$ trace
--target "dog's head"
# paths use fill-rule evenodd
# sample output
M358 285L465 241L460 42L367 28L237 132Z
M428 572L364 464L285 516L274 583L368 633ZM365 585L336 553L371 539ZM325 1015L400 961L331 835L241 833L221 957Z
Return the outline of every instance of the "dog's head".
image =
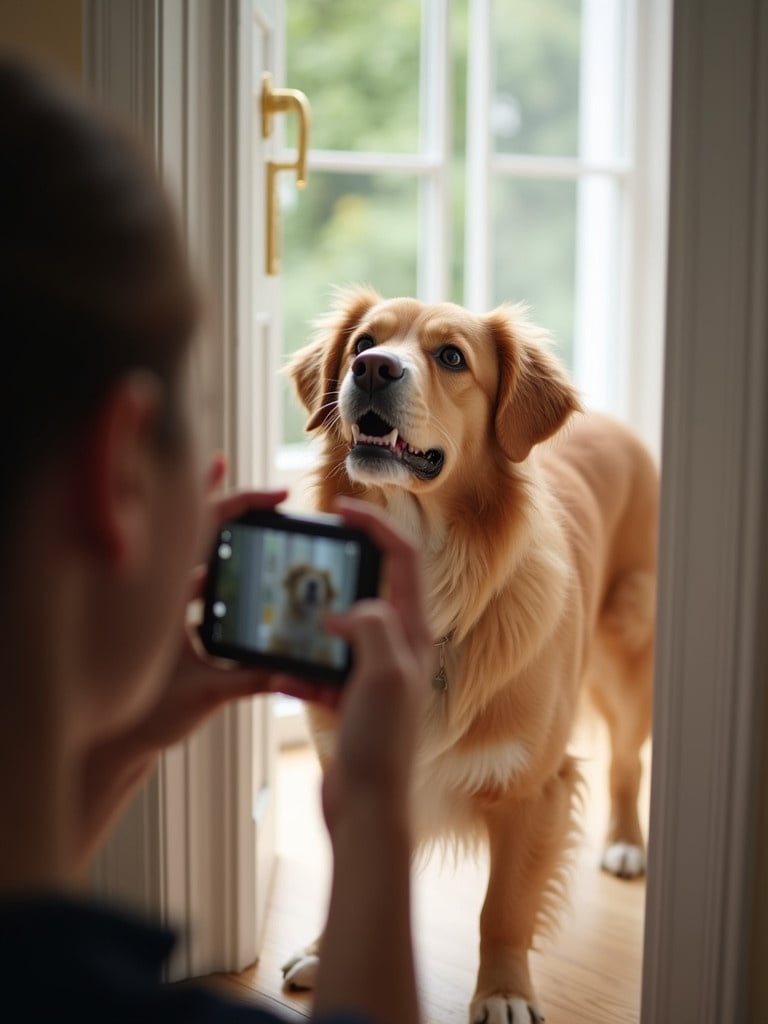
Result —
M298 617L328 609L337 595L329 572L304 564L291 566L282 581L288 597L288 604L293 614Z
M503 306L481 317L450 303L428 305L407 297L386 301L369 289L354 288L339 292L335 308L320 324L315 341L295 355L289 368L299 396L310 415L306 429L324 431L350 446L345 465L351 480L363 484L394 484L415 492L435 487L490 455L521 463L535 444L553 435L579 405L577 394L560 363L546 351L546 334L527 321L521 307Z

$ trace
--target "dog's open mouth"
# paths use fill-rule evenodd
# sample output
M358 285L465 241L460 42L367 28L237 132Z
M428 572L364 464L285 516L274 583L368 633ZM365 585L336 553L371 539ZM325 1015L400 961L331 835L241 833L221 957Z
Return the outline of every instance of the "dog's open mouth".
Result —
M368 411L351 427L353 440L352 457L364 460L366 464L396 460L421 479L433 479L439 474L443 466L444 456L440 449L432 448L425 451L417 449L399 434L398 430L373 411Z

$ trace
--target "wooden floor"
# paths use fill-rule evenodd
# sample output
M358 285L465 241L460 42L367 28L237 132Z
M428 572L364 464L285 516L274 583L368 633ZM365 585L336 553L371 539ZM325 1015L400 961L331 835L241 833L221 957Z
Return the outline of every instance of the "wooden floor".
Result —
M585 836L571 886L571 903L563 916L560 931L533 959L534 980L548 1024L621 1024L638 1021L645 883L619 881L599 872L597 865L606 816L605 787L606 744L599 723L585 718L574 744L574 751L586 758L583 768L589 788ZM282 992L280 966L287 957L320 931L326 905L329 870L329 850L319 811L319 775L313 754L304 747L280 755L278 805L281 809L278 836L279 860L260 963L242 973L219 979L226 987L287 1011L289 1019L302 1020L310 1014L311 995ZM466 860L455 867L432 861L416 875L414 886L415 943L426 1024L465 1024L477 966L477 919L484 892L485 865ZM644 822L647 818L649 785L646 769L642 803ZM645 750L645 765L649 765L650 751Z

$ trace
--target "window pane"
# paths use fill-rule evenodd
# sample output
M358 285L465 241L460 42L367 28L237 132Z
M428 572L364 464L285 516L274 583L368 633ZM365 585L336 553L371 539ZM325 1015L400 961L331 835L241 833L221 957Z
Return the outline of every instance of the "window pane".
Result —
M389 0L385 3L371 3L367 0L291 0L287 5L287 84L306 93L312 108L311 148L320 149L402 152L419 152L419 72L422 4L414 0Z
M494 255L493 278L493 298L495 304L522 301L529 305L531 318L553 334L557 353L572 370L573 362L576 214L577 185L569 181L539 181L523 179L496 179L493 191Z
M394 175L361 175L313 172L306 192L297 193L292 187L285 191L287 206L283 213L283 277L284 353L288 354L307 342L311 333L311 322L328 310L333 285L370 284L385 297L416 294L417 276L418 180ZM283 437L286 444L303 440L304 415L291 395L284 405Z
M499 153L521 153L543 156L574 156L578 154L581 21L581 0L498 0L494 5L493 24L495 77L490 118L495 150Z

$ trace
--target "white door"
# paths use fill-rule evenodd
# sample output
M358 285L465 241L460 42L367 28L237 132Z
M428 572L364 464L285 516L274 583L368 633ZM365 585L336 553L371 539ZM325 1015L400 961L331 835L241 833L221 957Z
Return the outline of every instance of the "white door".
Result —
M268 160L274 161L281 113L266 121L270 136L263 139L262 104L266 71L279 81L283 2L279 0L124 0L89 0L85 6L85 81L90 91L127 113L154 150L162 176L178 202L192 257L208 294L207 343L200 352L197 369L214 398L214 443L230 454L232 483L240 487L273 483L275 377L279 363L279 275L266 264ZM96 865L93 885L103 895L160 915L167 923L188 929L190 939L180 949L169 973L175 977L241 969L257 957L274 859L274 727L267 698L226 709L186 743L164 755L159 770L134 803ZM300 112L303 104L293 95L277 93L271 104L283 113Z

